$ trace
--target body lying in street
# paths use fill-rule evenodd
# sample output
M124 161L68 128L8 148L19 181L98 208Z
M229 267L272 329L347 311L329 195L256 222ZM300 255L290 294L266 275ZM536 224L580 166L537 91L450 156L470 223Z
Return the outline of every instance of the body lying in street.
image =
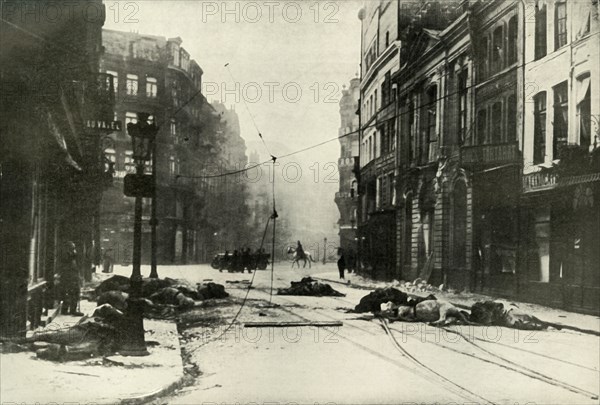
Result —
M458 322L465 324L472 324L468 319L468 314L460 310L450 303L438 300L427 300L419 302L413 306L403 305L387 308L380 313L391 320L397 320L407 322L425 322L434 325L442 326Z

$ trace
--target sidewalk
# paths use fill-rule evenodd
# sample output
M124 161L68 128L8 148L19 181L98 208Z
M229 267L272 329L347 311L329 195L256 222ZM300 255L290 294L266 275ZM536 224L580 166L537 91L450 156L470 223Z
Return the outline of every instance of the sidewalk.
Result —
M600 336L600 318L596 316L576 313L535 304L519 302L507 299L504 301L513 302L519 306L519 308L535 316L544 321L559 324L584 331L588 331ZM346 282L339 280L339 275L337 270L333 270L320 273L314 274L313 278L322 280L327 282L343 284L349 287L371 290L377 288L394 287L411 295L426 297L430 293L418 292L409 292L405 289L391 282L374 281L363 277L354 273L345 273ZM436 297L452 303L460 307L471 307L476 301L493 300L497 298L480 294L470 293L453 293L436 290L431 292Z
M145 337L150 355L142 357L127 357L116 355L105 358L91 358L87 360L60 363L37 359L34 352L0 354L0 403L41 404L52 402L61 403L69 402L78 403L117 404L121 403L134 404L152 400L177 388L183 381L184 375L177 329L174 322L144 319ZM53 330L70 326L78 321L79 317L59 315L46 329ZM95 308L95 303L81 300L81 312L88 314Z

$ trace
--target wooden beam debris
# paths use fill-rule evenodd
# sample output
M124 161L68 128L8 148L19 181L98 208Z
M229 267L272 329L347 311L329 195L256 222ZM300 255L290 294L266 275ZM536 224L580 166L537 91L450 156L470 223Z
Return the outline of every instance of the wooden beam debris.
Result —
M267 321L263 322L248 322L244 323L244 327L249 328L274 327L300 327L304 326L327 327L338 327L343 326L343 322L339 321L304 321L300 322L286 321L275 322L271 321Z

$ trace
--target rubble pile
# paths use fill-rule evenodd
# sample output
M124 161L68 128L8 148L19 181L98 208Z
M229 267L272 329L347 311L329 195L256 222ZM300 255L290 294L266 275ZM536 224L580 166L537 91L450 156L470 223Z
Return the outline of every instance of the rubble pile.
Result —
M309 296L337 296L342 297L346 295L334 289L328 284L318 282L310 277L305 277L299 282L291 281L291 287L282 289L278 289L277 295L286 295Z
M395 287L403 288L408 292L437 292L442 291L445 289L443 284L438 287L433 286L429 284L425 281L420 278L418 278L411 282L399 281L394 281L392 285Z

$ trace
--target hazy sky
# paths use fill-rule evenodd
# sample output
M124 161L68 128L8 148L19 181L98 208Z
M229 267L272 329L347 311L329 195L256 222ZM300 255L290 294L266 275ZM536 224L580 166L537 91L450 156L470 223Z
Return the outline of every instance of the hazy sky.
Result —
M256 149L264 159L268 157L265 147L260 143L253 119L264 138L271 153L277 156L309 146L337 136L340 122L338 105L343 85L358 73L360 42L360 22L356 16L363 2L354 0L336 1L176 1L143 1L105 1L107 12L105 28L182 38L184 47L204 70L204 92L209 101L220 100L229 106L234 106L240 117L242 134L248 144L248 152ZM295 194L294 187L304 187L306 176L320 184L310 187L318 217L326 216L328 228L337 220L337 210L333 202L333 195L339 186L323 181L328 172L323 170L326 163L336 162L339 155L339 143L335 141L328 144L281 161L281 165L292 162L298 163L302 169L302 182L281 184L279 189L283 195ZM315 162L319 163L320 169L317 175Z

